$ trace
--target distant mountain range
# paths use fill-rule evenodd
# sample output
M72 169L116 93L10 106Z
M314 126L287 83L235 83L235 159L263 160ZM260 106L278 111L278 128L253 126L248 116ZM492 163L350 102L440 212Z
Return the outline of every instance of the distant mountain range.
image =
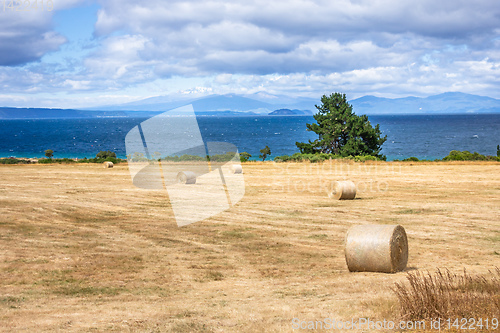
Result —
M315 105L320 103L319 99L273 95L260 92L255 94L242 96L233 94L221 95L213 95L196 99L182 98L177 100L167 96L154 97L134 102L117 105L109 105L81 110L69 109L19 108L0 107L0 119L55 118L88 118L111 117L132 117L136 116L149 117L185 105L191 104L196 114L202 116L244 116L267 115L277 116L294 115L311 115L316 112ZM372 96L366 96L350 101L356 114L378 115L401 114L467 114L500 113L500 100L488 97L455 92L450 92L424 98L410 97L392 99Z
M250 112L257 114L266 115L278 109L300 109L313 110L318 100L310 98L281 96L262 93L247 95L225 94L227 95L210 95L202 98L194 99L180 98L182 99L176 99L166 96L153 97L138 101L116 105L110 105L90 108L87 110L112 111L167 111L184 105L191 104L195 112L233 111L234 112Z
M284 109L278 109L280 110L276 110L268 114L268 115L272 116L276 116L276 115L280 116L287 115L311 115L313 114L312 111L306 110L300 110L294 109L296 110Z
M478 114L483 113L500 113L500 100L488 97L455 92L449 92L442 94L431 96L425 98L409 97L393 99L370 96L365 96L351 101L354 111L358 114L420 114L453 114L474 113Z
M39 119L44 118L48 119L73 118L98 118L121 117L134 117L132 116L149 117L158 114L158 112L139 112L117 111L93 111L69 109L36 108L18 108L0 107L0 119Z
M202 98L190 100L189 99L173 100L165 96L154 97L130 103L92 108L94 110L107 111L130 110L137 111L164 111L188 104L192 104L195 112L219 111L250 112L257 114L287 114L287 111L273 112L284 109L306 113L312 114L316 112L315 105L320 103L320 99L274 95L263 92L245 96L232 94L222 95L212 95ZM365 96L350 101L356 114L365 114L369 115L380 114L447 114L470 113L500 113L500 100L493 98L456 92L449 92L424 98L412 97L398 98L394 99L371 96Z

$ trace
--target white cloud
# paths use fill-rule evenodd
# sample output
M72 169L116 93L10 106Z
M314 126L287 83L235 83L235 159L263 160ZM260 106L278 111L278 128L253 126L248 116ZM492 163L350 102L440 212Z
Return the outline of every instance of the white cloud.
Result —
M147 91L147 83L156 82L155 91L184 91L200 93L246 92L267 91L277 93L292 93L315 96L334 90L349 92L354 95L373 94L392 96L432 94L452 90L484 94L500 98L499 68L500 64L500 7L495 0L466 1L462 0L424 0L418 1L398 0L253 0L181 0L140 2L128 0L101 0L95 24L95 50L86 54L83 62L60 64L41 61L22 67L11 67L39 60L43 55L58 49L66 40L51 29L51 13L38 12L21 17L10 16L0 22L0 86L6 94L33 92L118 94L124 91ZM55 1L55 10L77 6L84 0ZM193 85L186 88L186 81Z
M51 14L46 12L39 11L25 12L12 12L8 10L0 13L0 66L13 66L23 64L40 59L45 53L57 50L67 39L50 30Z
M103 1L95 29L100 36L119 31L144 36L154 41L144 54L160 62L156 74L167 77L174 74L191 75L204 75L208 73L249 73L258 74L330 71L340 72L350 69L394 65L415 61L423 54L452 45L468 45L472 48L492 47L491 37L497 34L500 9L493 0L470 3L466 1L395 1L391 0L369 1L230 1L226 0L202 1L165 1L152 0L142 4L125 0Z
M9 8L9 1L5 1L5 9L3 0L1 4L0 19L0 66L15 66L38 60L47 53L58 50L60 46L66 42L65 38L53 30L53 14L57 11L74 7L86 2L86 0L56 0L52 1L46 1L43 5L39 1L36 8L27 6L26 2L13 3L13 7ZM18 11L19 8L24 10ZM33 5L33 1L29 4Z

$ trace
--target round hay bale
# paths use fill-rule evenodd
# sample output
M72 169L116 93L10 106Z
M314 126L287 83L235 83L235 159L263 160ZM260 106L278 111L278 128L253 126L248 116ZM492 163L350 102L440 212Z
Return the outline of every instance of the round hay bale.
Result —
M403 227L399 225L358 225L350 228L347 233L345 243L345 258L349 271L353 272L358 271L377 272L392 273L404 270L406 267L408 259L408 243L406 233Z
M337 181L332 183L331 191L328 194L329 198L331 198L337 200L352 200L355 198L356 194L356 185L351 181Z
M234 174L241 174L242 172L242 166L238 164L235 164L231 165L231 172Z
M195 184L196 182L196 175L194 172L188 171L183 171L185 172L180 172L178 173L176 178L179 183L184 184Z
M114 164L112 162L108 161L107 161L103 163L104 168L113 168Z

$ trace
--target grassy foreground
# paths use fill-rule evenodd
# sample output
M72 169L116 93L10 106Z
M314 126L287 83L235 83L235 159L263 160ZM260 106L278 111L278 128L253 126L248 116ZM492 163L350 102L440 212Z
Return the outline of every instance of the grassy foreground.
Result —
M355 224L401 224L408 234L410 251L408 271L434 271L438 268L458 273L466 268L468 273L486 274L500 263L500 166L493 162L447 162L425 163L371 162L361 163L335 161L321 164L299 163L243 163L246 195L236 206L205 221L178 228L173 217L166 191L137 189L132 185L126 163L107 169L94 164L0 165L0 331L24 330L29 331L260 332L291 332L293 318L309 321L331 318L342 320L364 317L374 320L397 320L400 313L397 299L392 289L396 282L405 283L407 274L348 273L344 258L343 245L346 229ZM358 186L358 197L352 201L331 201L326 194L326 186L331 180L353 180Z

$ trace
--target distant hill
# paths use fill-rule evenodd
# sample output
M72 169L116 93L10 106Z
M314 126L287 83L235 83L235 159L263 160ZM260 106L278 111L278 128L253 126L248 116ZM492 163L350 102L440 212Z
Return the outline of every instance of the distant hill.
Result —
M158 111L93 111L85 110L63 109L33 108L14 108L0 107L0 119L71 119L94 118L125 117L133 118L134 117L149 118L162 113ZM194 112L198 116L254 116L259 114L252 112L239 112L227 110L223 111L202 111Z
M217 117L224 116L254 116L259 115L253 112L243 112L229 111L225 110L227 111L199 111L194 113L198 116L219 116Z
M126 117L131 115L121 111L86 111L70 109L60 109L38 108L18 108L0 107L0 119L28 119L51 118L92 118L115 117Z
M269 115L274 116L279 115L279 116L298 115L312 115L312 112L307 110L301 110L293 109L295 110L285 109L278 109L280 110L276 110L268 114Z
M298 110L312 114L316 112L315 104L320 104L320 96L316 99L312 98L275 95L263 92L243 96L234 94L220 95L211 95L196 99L182 98L177 100L173 97L163 96L154 97L135 102L118 105L111 105L94 108L98 110L157 111L166 111L183 105L192 104L195 112L215 112L219 111L250 112L262 115L298 115L279 110L286 109L296 112ZM449 92L424 98L416 97L409 97L392 99L372 96L365 96L350 101L356 114L449 114L472 113L500 113L500 100L492 98L456 92Z
M500 113L500 100L488 97L474 95L456 92L449 92L424 98L410 97L391 99L372 96L366 96L350 101L356 114L431 114L459 114L474 113L478 114L487 113Z
M272 104L249 98L233 94L225 95L211 95L202 98L189 100L187 99L173 100L165 96L153 97L139 101L117 105L99 106L91 110L115 110L138 111L159 111L164 112L185 105L191 104L195 112L229 111L240 112L245 112L266 113L275 108Z
M196 114L202 116L221 116L282 115L311 115L316 112L315 104L319 104L319 99L274 95L260 92L255 94L243 96L233 94L221 95L211 95L203 98L189 99L185 97L176 100L167 96L154 97L135 102L118 105L110 105L85 110L33 108L0 108L0 119L57 118L88 118L111 117L151 117L160 113L185 105L191 104ZM372 96L366 96L350 101L356 114L378 115L405 114L475 114L500 113L500 100L492 98L456 92L450 92L424 98L410 97L392 99Z
M275 110L284 108L302 110L313 110L316 99L296 97L298 98L261 93L243 96L234 94L218 95L210 95L202 98L192 99L188 99L184 97L177 99L167 96L161 96L153 97L133 102L116 105L109 105L90 108L87 110L108 110L113 111L117 110L128 111L167 111L185 105L191 104L196 113L201 112L227 111L240 112L251 112L262 115L266 115Z

